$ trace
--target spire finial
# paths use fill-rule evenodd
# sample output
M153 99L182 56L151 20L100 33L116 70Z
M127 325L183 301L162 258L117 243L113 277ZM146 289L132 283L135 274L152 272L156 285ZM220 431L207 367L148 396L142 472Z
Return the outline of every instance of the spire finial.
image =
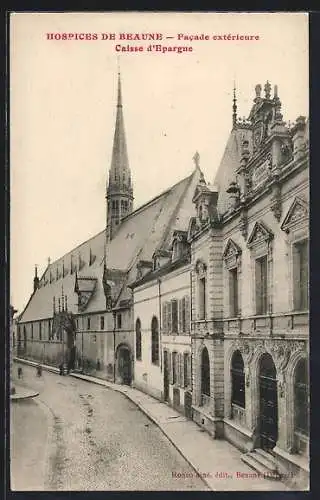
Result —
M270 99L271 91L271 85L269 81L267 79L267 81L264 87L265 94L265 98L268 99Z
M193 160L196 168L200 168L200 155L197 150L193 156Z
M233 93L233 116L232 114L233 122L233 126L235 126L237 121L237 107L236 90L236 85L234 80Z
M117 107L122 107L122 99L121 82L121 75L120 71L119 58L118 59L118 90L117 103Z
M48 258L48 268L50 266L51 262L51 260L49 256Z
M35 265L35 278L39 277L38 276L37 273L38 269L38 265L36 263Z

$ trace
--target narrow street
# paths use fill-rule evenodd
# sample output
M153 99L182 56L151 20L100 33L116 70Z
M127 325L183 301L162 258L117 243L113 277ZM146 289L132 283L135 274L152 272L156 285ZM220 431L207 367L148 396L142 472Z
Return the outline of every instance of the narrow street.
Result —
M16 490L66 490L114 490L209 490L206 486L180 454L157 427L131 402L122 395L106 388L67 376L63 377L44 371L41 378L36 377L35 368L23 365L23 384L40 392L39 396L33 399L11 403L11 489ZM186 475L190 474L190 479L182 480L174 476L175 471L183 471ZM14 369L15 375L19 365L15 362Z

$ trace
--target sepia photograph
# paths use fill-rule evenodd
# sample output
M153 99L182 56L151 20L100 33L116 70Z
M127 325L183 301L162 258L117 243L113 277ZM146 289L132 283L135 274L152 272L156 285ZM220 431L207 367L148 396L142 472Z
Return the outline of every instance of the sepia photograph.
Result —
M309 93L309 19L307 13L93 12L11 12L9 21L10 239L10 384L9 404L10 491L309 491Z

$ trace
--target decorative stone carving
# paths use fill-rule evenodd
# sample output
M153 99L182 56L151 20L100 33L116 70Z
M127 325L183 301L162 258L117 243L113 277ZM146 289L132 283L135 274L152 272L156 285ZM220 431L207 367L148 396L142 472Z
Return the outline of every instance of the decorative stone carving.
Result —
M256 222L248 239L248 240L247 244L248 248L252 248L254 246L263 242L268 242L272 240L274 235L273 234L271 230L267 228L267 226L261 222Z
M246 240L248 235L248 224L247 209L243 206L240 217L239 226L240 231L244 239Z
M206 272L207 268L207 265L200 259L198 259L195 265L195 270L199 277L203 276Z
M279 173L278 169L275 169L273 173L273 178L274 180L272 188L272 195L270 208L278 222L280 221L282 213L281 187L281 183L279 181Z
M280 228L287 233L288 233L296 227L301 224L307 223L309 215L309 208L307 202L300 197L296 197L288 211L286 216Z

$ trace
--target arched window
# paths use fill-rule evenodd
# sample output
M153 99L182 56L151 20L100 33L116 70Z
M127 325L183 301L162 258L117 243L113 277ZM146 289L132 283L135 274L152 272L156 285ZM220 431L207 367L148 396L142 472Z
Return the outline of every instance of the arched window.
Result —
M151 332L152 352L152 363L157 364L159 364L159 332L158 319L155 317L152 318L151 327Z
M302 434L307 436L309 433L309 401L308 394L309 390L308 383L308 372L307 363L306 359L301 359L298 363L295 370L294 385L294 401L295 433Z
M201 361L201 392L202 396L209 396L210 398L210 367L208 351L206 347L202 350ZM202 398L202 404L204 404L206 398Z
M141 322L139 318L136 321L135 331L136 335L136 358L137 360L141 360L142 356L141 347Z
M231 364L231 374L232 392L232 396L231 400L232 404L245 408L245 385L244 364L242 356L239 350L238 350L233 353Z

